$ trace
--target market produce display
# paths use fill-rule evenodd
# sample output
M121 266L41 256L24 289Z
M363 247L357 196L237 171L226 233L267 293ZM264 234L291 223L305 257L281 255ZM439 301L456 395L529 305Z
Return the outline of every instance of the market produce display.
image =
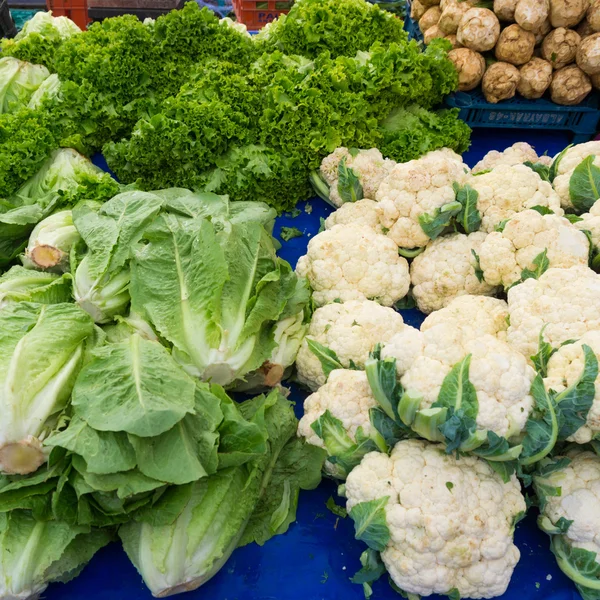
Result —
M355 169L342 162L346 149L340 148L323 160L320 169L321 193L338 207L323 224L323 231L308 241L308 253L298 261L297 272L308 277L317 306L297 358L298 381L311 389L298 428L299 437L327 452L324 475L343 481L338 493L346 499L346 509L355 526L356 538L368 545L353 581L363 585L366 598L373 596L372 583L387 572L393 588L411 598L440 594L455 598L491 598L504 594L520 554L512 539L516 525L532 502L541 509L540 528L553 536L552 546L559 568L574 581L585 600L595 598L600 585L594 492L599 462L596 438L600 429L598 401L600 313L595 239L598 234L594 209L600 194L599 141L569 147L554 157L540 156L525 142L487 155L471 170L449 149L436 150L416 160L389 166L373 148L356 155L374 160L369 171L358 160ZM427 316L418 330L389 311L389 297L365 294L365 283L381 271L357 237L370 230L375 237L392 240L409 263L410 293L394 306L407 307L412 301ZM345 182L330 176L335 163L355 190L339 205ZM348 238L355 242L339 248L334 241Z
M418 25L426 45L445 37L452 45L453 49L449 54L459 73L459 91L469 91L481 86L487 102L496 103L514 97L516 93L527 99L539 99L547 93L553 102L562 105L575 105L581 103L598 84L600 40L600 22L597 2L564 2L557 0L496 0L488 6L469 0L410 0L410 16Z

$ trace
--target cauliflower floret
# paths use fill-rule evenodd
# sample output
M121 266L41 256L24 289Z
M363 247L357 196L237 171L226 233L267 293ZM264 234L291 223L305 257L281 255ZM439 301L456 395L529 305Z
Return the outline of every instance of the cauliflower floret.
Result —
M348 367L351 360L358 366L362 367L376 344L386 342L406 328L402 316L393 309L381 306L375 302L366 300L342 303L332 303L319 308L314 312L307 337L334 351L344 366ZM305 337L298 354L296 364L299 381L314 391L327 381L319 360L309 348Z
M340 197L338 189L338 168L342 158L346 159L346 166L352 169L357 176L363 188L363 198L374 198L381 183L396 163L390 159L384 159L380 151L375 148L360 151L354 156L351 151L344 147L339 147L331 154L323 159L320 169L320 173L330 187L329 196L330 202L337 207L344 205L344 200Z
M356 202L349 202L345 203L338 209L329 215L325 222L325 228L330 229L337 225L345 225L354 224L367 226L374 230L377 234L385 234L386 231L382 224L383 213L380 206L376 201L368 199L364 199Z
M296 270L300 276L307 278L313 290L313 299L317 307L338 300L342 301L372 299L385 306L390 306L402 298L408 293L410 282L408 263L403 257L399 256L396 244L386 236L377 234L367 226L353 225L336 225L332 229L321 232L309 241L307 254L299 259Z
M482 217L482 231L493 232L501 222L512 217L517 213L535 206L544 206L549 208L555 213L562 216L563 211L560 207L560 199L547 181L543 181L540 176L527 166L521 164L513 166L501 165L495 168L491 172L471 177L469 183L478 193L477 205Z
M480 282L476 275L476 259L472 251L479 252L486 235L482 232L476 232L468 235L458 233L438 238L426 247L425 251L413 260L410 270L413 289L412 293L417 303L419 310L427 314L440 309L449 304L455 297L466 294L479 295L493 295L499 290L485 282Z
M590 232L593 245L596 247L600 247L600 200L597 200L587 213L580 215L581 221L576 222L574 226L581 230L586 230Z
M384 510L391 539L380 555L394 583L404 591L418 595L446 594L456 587L461 597L484 598L499 596L505 592L521 554L513 542L514 523L519 514L525 511L526 505L518 481L514 475L506 484L484 460L469 456L457 457L445 453L442 446L417 440L398 442L390 456L375 452L367 454L348 477L346 483L347 509L351 510L356 504L389 496Z
M528 358L537 352L540 332L543 328L543 338L555 348L569 339L579 339L588 331L600 330L600 276L587 267L572 267L567 269L550 268L537 279L529 279L509 289L508 294L508 302L510 321L507 338L508 343Z
M577 342L565 345L559 348L557 352L553 354L548 363L547 376L544 380L546 389L561 392L578 381L583 371L585 359L582 346L586 343L600 359L600 331L588 331ZM594 401L588 413L586 425L582 426L569 440L582 444L590 442L595 433L600 431L600 374L596 379Z
M419 222L419 216L426 213L432 213L438 208L455 200L454 182L463 185L466 181L468 168L459 156L448 148L430 152L421 158L404 163L397 164L380 186L376 198L383 211L382 225L388 230L388 235L399 247L410 248L423 247L431 240L424 232Z
M423 352L423 334L417 329L406 324L401 333L396 333L388 342L383 345L381 352L381 359L392 358L396 359L396 368L399 376L403 375Z
M526 210L517 214L509 220L502 232L491 232L480 247L480 265L486 282L491 285L502 285L506 288L521 279L523 269L536 269L533 260L545 250L550 267L565 268L578 265L585 267L588 263L589 253L589 243L586 236L569 222L566 218L551 214L543 215L534 210Z
M596 167L600 167L600 141L591 141L571 147L567 150L558 164L557 170L557 174L553 182L554 188L560 198L561 205L565 208L573 208L570 196L569 189L569 185L571 176L576 167L586 158L591 155L595 156L593 163Z
M424 333L424 352L401 378L404 388L423 398L419 409L429 408L437 399L444 379L454 365L466 356L471 355L469 378L476 390L478 402L477 429L484 431L492 431L500 436L509 437L524 430L526 422L533 406L533 399L529 392L536 372L527 363L526 358L505 343L492 335L481 335L474 339L460 340L460 334L454 336L453 343L449 344L446 339L440 340L435 336L440 330L431 329Z
M541 488L540 493L546 500L543 510L543 515L549 518L554 525L562 518L572 522L565 535L566 541L572 546L596 553L596 561L600 563L600 459L595 453L576 450L571 451L566 454L571 460L570 464L544 477L534 477L534 484L538 490L543 486L559 488L561 493L556 496L546 495Z
M371 432L370 409L377 406L377 402L372 394L366 373L362 371L338 369L331 372L327 382L315 392L306 398L304 405L304 414L298 424L297 436L306 438L307 443L324 448L324 442L310 426L327 411L334 417L340 421L351 439L356 442L357 429L361 428L364 434L368 436ZM336 467L327 461L325 465L325 471L333 476L338 474Z
M476 174L480 172L490 170L500 165L506 165L511 166L524 163L528 161L534 163L539 162L543 158L545 163L549 157L539 157L533 147L525 142L518 142L501 152L494 150L487 153L482 160L477 163L472 169L472 173Z

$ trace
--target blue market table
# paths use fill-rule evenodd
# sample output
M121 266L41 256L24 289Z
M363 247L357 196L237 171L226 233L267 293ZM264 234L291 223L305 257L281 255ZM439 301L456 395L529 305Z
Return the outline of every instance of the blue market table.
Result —
M181 596L182 600L357 600L363 599L362 587L351 583L348 579L360 568L359 557L365 546L354 539L352 522L348 519L340 519L326 509L326 502L331 495L335 498L336 484L325 479L317 490L301 493L297 521L286 534L274 538L261 548L255 544L236 550L224 568L210 581L200 589ZM515 570L510 587L501 600L576 600L580 598L573 585L558 569L548 547L548 538L536 528L535 515L533 511L516 527L516 542L521 552L521 559ZM119 545L115 543L100 552L78 578L67 584L53 584L44 595L45 600L148 600L152 597ZM551 156L563 149L570 141L566 132L547 132L479 129L474 131L472 148L465 154L465 161L472 166L490 150L501 150L518 141L526 141L533 145L539 154L546 152ZM318 199L298 206L302 213L294 219L283 215L277 222L274 234L278 235L282 226L293 226L304 232L304 236L282 243L281 256L294 265L300 256L305 253L307 242L318 232L321 217L327 216L331 209ZM373 600L396 600L400 598L383 578L374 587ZM402 313L409 324L418 326L424 317L414 310ZM301 414L305 392L293 388L292 399L297 401L297 412ZM307 203L313 208L310 215L305 212ZM441 599L437 595L430 600Z

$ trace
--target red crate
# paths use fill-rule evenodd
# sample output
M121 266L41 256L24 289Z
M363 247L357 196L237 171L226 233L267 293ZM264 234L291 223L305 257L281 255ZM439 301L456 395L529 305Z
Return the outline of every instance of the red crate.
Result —
M83 30L85 30L90 21L88 14L87 0L47 0L46 5L48 10L52 11L54 16L66 16L72 20Z
M281 15L288 13L293 4L293 0L233 0L233 6L236 17L238 21L246 25L247 29L251 31L260 29Z

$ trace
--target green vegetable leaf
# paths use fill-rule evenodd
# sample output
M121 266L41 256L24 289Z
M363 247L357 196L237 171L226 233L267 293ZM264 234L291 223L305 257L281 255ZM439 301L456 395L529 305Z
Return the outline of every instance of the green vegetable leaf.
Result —
M408 310L416 308L416 302L413 295L409 292L406 296L398 301L394 304L394 308L399 311L404 310Z
M311 351L319 360L324 373L327 378L332 371L338 369L345 369L334 351L314 340L308 337L307 336L306 341L308 346Z
M544 335L545 325L540 332L538 340L538 352L534 355L530 357L536 370L542 377L546 377L549 360L557 350L544 340Z
M534 210L543 216L543 215L547 215L556 214L551 209L545 206L539 205L538 205L531 207L530 211L531 210Z
M338 166L338 193L343 202L355 202L363 198L363 189L358 176L354 170L346 165L346 157L343 157Z
M552 184L558 173L558 170L560 163L567 152L574 144L570 144L560 152L553 161L550 167L549 174L549 180Z
M393 357L383 360L375 357L379 355L380 348L376 347L375 351L370 355L365 364L365 369L370 387L373 395L381 408L390 419L398 421L398 404L403 393L403 389L397 378L396 361Z
M334 499L330 496L327 501L326 504L327 509L338 517L345 518L347 517L347 513L346 509L342 506L337 505Z
M280 234L281 239L287 242L292 239L304 236L304 233L296 227L281 227Z
M484 276L483 271L481 268L480 262L480 258L477 252L473 249L471 249L472 256L473 256L475 261L475 265L473 266L475 275L480 283L484 283Z
M166 349L160 343L146 340L134 333L127 342L105 346L94 351L92 360L82 370L74 388L72 401L75 413L95 429L101 431L127 432L141 437L156 436L169 430L187 414L193 412L195 387L193 380L175 363Z
M559 568L571 579L577 584L584 598L595 597L588 594L592 594L596 595L600 590L600 565L596 560L596 553L581 548L577 548L569 544L564 535L552 536L551 549L556 558Z
M363 585L363 589L366 600L369 600L372 594L372 590L371 585L386 573L386 569L380 557L379 553L370 547L361 554L360 561L362 566L360 570L350 579L352 583Z
M547 255L547 249L545 249L534 258L532 263L535 267L532 269L526 268L522 270L521 274L521 278L520 282L524 281L531 278L538 279L548 269L550 264Z
M481 215L477 207L478 192L469 185L460 186L454 181L453 186L456 200L460 203L462 208L456 217L456 220L466 234L478 231L481 225Z
M583 220L580 216L573 214L565 214L564 216L570 223L574 224L583 221Z
M505 230L506 225L510 219L505 219L501 221L500 222L495 228L496 233L497 232L501 232Z
M389 495L375 500L359 503L354 506L349 512L351 518L353 519L355 527L355 538L364 542L372 549L376 551L383 551L386 547L390 539L390 533L388 528L386 519L385 508L389 500Z
M434 213L424 213L418 216L419 223L423 231L430 239L434 240L441 235L446 228L450 226L459 213L463 210L463 206L460 202L454 201L435 209Z
M537 162L533 164L530 160L523 163L523 164L528 167L534 171L539 175L542 180L546 181L550 181L550 167L542 163Z
M590 347L584 344L583 348L585 360L583 369L579 378L566 389L555 396L556 410L559 428L559 439L563 440L571 436L582 426L586 423L588 413L593 403L595 395L595 381L598 375L598 361L594 352Z
M569 193L571 201L575 209L580 212L587 212L600 197L600 168L594 165L595 155L590 155L581 162L574 170L569 181Z

